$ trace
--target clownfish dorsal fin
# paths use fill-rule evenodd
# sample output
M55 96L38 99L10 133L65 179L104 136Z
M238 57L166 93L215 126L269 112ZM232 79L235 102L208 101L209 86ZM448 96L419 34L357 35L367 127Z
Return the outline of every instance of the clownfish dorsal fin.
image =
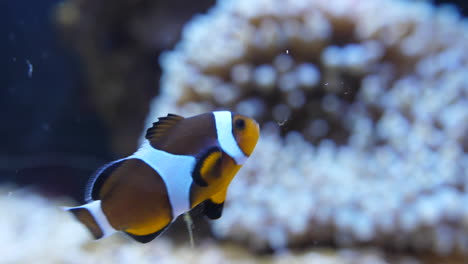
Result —
M160 117L157 122L154 122L152 127L148 129L146 133L145 138L151 141L151 142L155 142L159 140L161 137L165 136L170 129L180 121L184 119L184 117L177 115L173 114L169 114L165 117Z

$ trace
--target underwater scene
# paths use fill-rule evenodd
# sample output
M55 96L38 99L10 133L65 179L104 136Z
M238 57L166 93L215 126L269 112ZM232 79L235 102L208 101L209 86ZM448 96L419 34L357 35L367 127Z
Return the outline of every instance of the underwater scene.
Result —
M0 110L0 264L45 263L60 264L97 263L187 263L428 264L468 264L468 2L443 0L126 0L0 0L1 37Z

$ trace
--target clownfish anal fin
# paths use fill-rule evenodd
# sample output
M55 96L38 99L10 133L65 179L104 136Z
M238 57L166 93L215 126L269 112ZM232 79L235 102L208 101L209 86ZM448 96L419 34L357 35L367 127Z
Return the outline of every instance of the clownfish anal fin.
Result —
M206 200L204 204L204 208L203 212L208 218L213 220L216 219L220 218L222 214L224 203L225 202L219 203L221 204L215 203L210 199L208 200Z
M147 243L153 240L160 235L168 228L169 224L168 225L153 233L145 235L136 235L128 232L124 232L128 235L135 240L141 243Z
M197 162L192 173L193 182L199 186L204 187L208 186L212 179L220 176L220 170L222 154L220 147L212 147L205 152L201 157L197 159Z
M145 138L151 141L152 142L157 142L161 137L166 136L171 127L172 127L180 121L184 119L184 117L177 115L173 114L169 114L165 117L162 117L158 118L158 121L153 123L153 126L148 129L146 133Z

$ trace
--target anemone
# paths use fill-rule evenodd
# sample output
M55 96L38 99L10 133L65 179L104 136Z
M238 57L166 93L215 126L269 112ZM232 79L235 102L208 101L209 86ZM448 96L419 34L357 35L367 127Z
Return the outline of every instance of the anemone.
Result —
M153 103L153 112L175 111L189 114L217 109L230 109L256 118L262 125L262 136L252 157L233 181L222 220L212 223L213 230L219 237L247 242L254 248L280 249L289 246L329 242L341 245L373 244L404 249L408 248L445 254L456 251L468 253L468 78L468 30L466 21L451 7L437 8L425 2L378 0L288 0L234 1L219 1L207 14L198 16L185 26L181 40L174 50L164 53L160 60L163 70L161 94Z

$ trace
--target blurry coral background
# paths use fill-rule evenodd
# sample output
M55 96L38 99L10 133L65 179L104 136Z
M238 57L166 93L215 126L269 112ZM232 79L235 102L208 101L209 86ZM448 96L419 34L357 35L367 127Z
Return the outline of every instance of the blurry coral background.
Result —
M181 1L120 0L14 1L0 1L2 46L0 82L2 127L0 131L0 263L406 263L468 263L468 52L468 4L464 1L342 0L226 0ZM119 235L96 242L91 241L86 229L58 207L82 203L82 192L87 179L94 170L106 162L133 153L148 123L169 112L190 116L215 109L227 109L254 116L262 125L262 135L255 152L232 183L222 219L210 221L194 214L195 248L190 247L185 224L179 220L166 234L144 246Z

